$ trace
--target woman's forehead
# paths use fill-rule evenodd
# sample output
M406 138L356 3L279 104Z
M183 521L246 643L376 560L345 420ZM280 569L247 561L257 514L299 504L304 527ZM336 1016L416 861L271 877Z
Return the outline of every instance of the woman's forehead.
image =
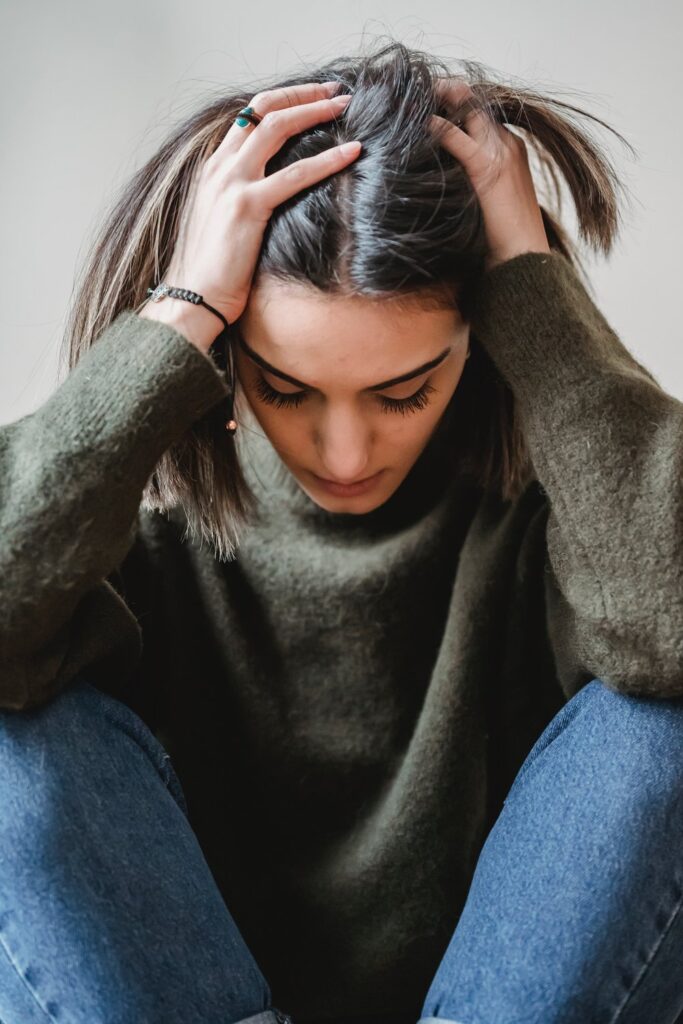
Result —
M255 361L267 370L272 367L293 379L290 383L328 391L341 386L345 389L362 391L428 364L449 350L467 330L451 310L421 310L417 307L401 314L380 300L355 297L344 298L311 293L310 289L282 288L266 297L259 294L239 323L239 329L246 348L257 357Z
M245 338L253 348L267 347L272 355L283 353L299 354L322 359L343 359L345 353L372 358L393 353L399 357L404 350L427 349L453 341L465 326L454 308L427 308L416 303L398 305L395 300L355 295L332 295L302 285L277 282L263 285L253 290L239 323Z

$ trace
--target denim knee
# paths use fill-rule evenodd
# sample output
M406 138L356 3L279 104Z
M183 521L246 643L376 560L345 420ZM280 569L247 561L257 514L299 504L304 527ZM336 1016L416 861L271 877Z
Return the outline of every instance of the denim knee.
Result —
M114 776L117 762L131 751L156 772L183 812L187 817L187 806L181 786L167 753L143 720L128 706L100 690L84 679L79 679L43 705L21 712L0 710L0 791L4 819L28 816L35 823L49 818L40 814L40 807L53 810L59 799L59 788L68 773L63 770L68 761L87 772L88 763L99 756L111 762Z
M30 1021L67 1018L76 1022L105 1019L179 1022L193 1019L239 1021L247 1018L251 1024L290 1024L273 1009L269 986L227 908L188 821L184 799L167 754L145 723L127 706L81 679L45 704L28 710L0 713L0 1019Z
M553 1020L668 1021L676 1018L665 1009L680 1005L681 894L683 890L683 698L661 699L621 694L595 677L561 708L538 739L513 784L502 811L484 845L463 912L423 1005L420 1024L436 1024L436 1020L467 1021Z
M633 780L650 798L657 793L679 801L683 783L683 697L662 699L629 695L616 691L597 677L580 689L559 711L536 741L520 770L513 788L539 769L546 759L553 756L553 745L570 746L588 771L596 771L596 785L610 778L614 786Z

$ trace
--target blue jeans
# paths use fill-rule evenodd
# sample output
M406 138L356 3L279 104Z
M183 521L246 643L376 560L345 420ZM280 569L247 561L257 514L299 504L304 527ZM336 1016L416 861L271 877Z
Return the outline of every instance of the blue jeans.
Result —
M292 1017L272 1004L270 988L240 934L218 890L189 822L183 794L167 753L141 719L124 704L80 680L42 707L23 713L0 711L0 1016L2 1024L189 1024L287 1024ZM533 746L480 853L464 909L427 992L420 1024L448 1021L467 1024L674 1024L683 1010L683 701L619 696L595 678L564 705Z

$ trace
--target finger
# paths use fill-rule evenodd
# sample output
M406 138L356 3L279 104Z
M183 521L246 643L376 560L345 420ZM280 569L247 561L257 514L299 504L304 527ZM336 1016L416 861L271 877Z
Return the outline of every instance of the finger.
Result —
M495 176L499 168L500 156L491 152L490 148L483 145L446 119L442 118L437 115L432 115L431 120L434 126L439 141L443 147L455 157L465 168L472 184L476 190L490 182L490 176Z
M439 142L460 161L465 164L470 164L480 149L479 142L462 129L447 119L437 115L431 115L430 124Z
M440 142L465 168L471 183L477 193L481 195L484 188L496 181L502 166L502 148L493 146L487 146L472 138L449 121L436 115L432 115L431 119L434 125ZM496 124L491 126L499 132L505 131L504 127Z
M309 83L297 86L278 88L257 94L249 104L259 116L263 117L266 113L298 104L305 103L328 98L338 91L339 82L334 81L323 83ZM234 122L231 126L215 151L215 155L231 152L240 147L245 138L251 134L256 126L241 127Z
M470 136L481 142L485 140L490 130L490 121L482 112L479 101L471 86L466 82L452 78L441 78L436 80L436 92L440 99L449 106L453 108L453 116L450 122L457 121Z
M247 178L254 179L261 178L267 163L279 150L288 138L299 133L312 126L339 117L344 111L344 105L334 98L316 101L287 109L283 108L271 111L249 136L240 148L239 155L240 170Z
M249 191L258 203L270 212L277 206L300 191L314 184L352 162L362 150L362 146L356 142L352 142L333 147L312 157L304 158L249 185Z

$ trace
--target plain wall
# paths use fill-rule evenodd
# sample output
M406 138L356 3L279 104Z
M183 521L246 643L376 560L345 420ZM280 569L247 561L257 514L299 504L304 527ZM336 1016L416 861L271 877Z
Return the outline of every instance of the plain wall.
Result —
M673 396L683 400L683 356L679 331L682 131L679 104L683 75L681 53L683 8L676 3L607 2L527 0L465 3L422 0L418 10L401 0L314 5L291 0L286 4L254 2L241 6L205 0L100 4L63 2L5 3L0 8L1 154L1 260L0 423L16 420L42 403L58 384L58 351L76 271L95 228L118 186L154 151L175 120L187 115L209 89L238 84L366 47L385 34L446 59L469 58L585 107L624 135L639 153L636 161L606 130L597 135L630 193L620 240L611 258L589 257L597 304L619 336Z

